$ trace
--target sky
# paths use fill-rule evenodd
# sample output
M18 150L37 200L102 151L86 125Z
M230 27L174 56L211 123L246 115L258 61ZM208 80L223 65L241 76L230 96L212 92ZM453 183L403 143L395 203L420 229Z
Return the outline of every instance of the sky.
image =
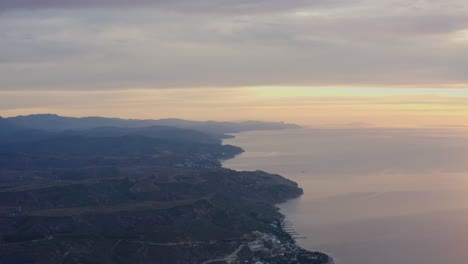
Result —
M273 0L51 0L0 0L0 116L36 113L55 113L73 116L99 115L132 118L155 118L176 117L199 120L281 120L308 125L362 123L386 126L463 126L468 115L468 2L460 0L291 0L287 1Z

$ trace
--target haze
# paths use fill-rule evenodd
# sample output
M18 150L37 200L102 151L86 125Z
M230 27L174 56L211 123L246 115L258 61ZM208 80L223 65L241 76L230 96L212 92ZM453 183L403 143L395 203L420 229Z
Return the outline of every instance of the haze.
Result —
M260 169L283 175L299 183L306 193L299 198L280 205L281 210L293 224L295 230L303 239L298 240L300 244L310 250L317 250L328 253L334 258L336 263L357 264L386 264L403 263L434 264L446 262L464 264L468 256L466 249L468 242L468 210L465 202L468 195L467 181L468 163L468 139L466 131L439 129L392 129L354 128L350 129L304 129L286 131L254 132L242 134L226 142L243 147L247 151L237 158L223 163L227 167L240 170Z
M3 116L50 112L72 116L100 115L139 118L177 117L200 120L239 120L243 119L282 120L310 125L325 124L370 123L382 126L412 126L463 125L466 117L468 54L468 3L459 0L439 1L340 0L326 1L211 1L152 1L148 0L126 1L36 1L28 0L14 1L0 0L0 111Z

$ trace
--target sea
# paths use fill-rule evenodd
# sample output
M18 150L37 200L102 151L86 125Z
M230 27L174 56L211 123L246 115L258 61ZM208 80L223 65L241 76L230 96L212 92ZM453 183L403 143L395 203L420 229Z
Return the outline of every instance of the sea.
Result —
M223 163L225 167L237 170L260 170L281 175L297 182L304 191L304 195L278 206L300 237L297 242L305 249L327 253L339 264L393 264L397 263L430 264L450 263L455 264L468 264L468 131L464 128L353 128L313 128L237 133L233 139L227 139L224 143L242 147L246 152Z

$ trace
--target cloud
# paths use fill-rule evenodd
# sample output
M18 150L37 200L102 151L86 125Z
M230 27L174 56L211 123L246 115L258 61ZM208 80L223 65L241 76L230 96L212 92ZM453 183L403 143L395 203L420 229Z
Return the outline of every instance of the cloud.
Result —
M54 113L70 116L101 116L135 118L180 118L200 120L240 120L244 119L279 121L283 120L304 125L324 125L335 127L339 124L347 124L347 126L365 123L375 124L379 126L406 126L411 127L434 126L450 126L466 124L466 114L468 110L468 91L456 89L434 89L354 88L343 89L337 88L320 89L268 87L237 87L233 88L161 89L139 90L132 89L124 90L104 90L92 91L88 90L40 91L29 90L21 91L0 91L0 112L2 116L12 116L36 113Z
M14 1L4 0L0 0L0 10L28 9L81 8L120 8L145 7L160 8L184 11L205 12L251 12L266 11L281 10L301 7L305 5L308 6L328 6L336 3L343 2L343 0L293 0L289 1L275 0L264 1L236 0L199 0L195 1L185 0L78 0L18 0Z
M466 16L468 5L465 1L449 0L442 3L431 1L383 0L315 1L297 0L293 1L173 0L148 1L103 0L91 1L26 0L8 1L0 0L0 38L2 42L0 52L0 90L103 89L262 86L270 85L339 86L423 86L428 87L467 86L468 54L468 20Z

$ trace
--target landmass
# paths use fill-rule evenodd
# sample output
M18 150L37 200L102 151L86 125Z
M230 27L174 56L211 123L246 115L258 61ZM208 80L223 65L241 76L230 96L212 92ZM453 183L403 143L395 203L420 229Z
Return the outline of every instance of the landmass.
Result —
M329 264L334 262L327 255L301 249L283 228L284 216L279 213L276 204L301 195L302 191L296 183L277 175L259 171L241 172L223 168L220 162L244 152L241 148L222 144L223 134L171 126L125 127L95 127L78 130L69 129L59 130L43 129L39 126L29 127L0 117L0 263L69 264L166 263L252 263L259 264L276 263Z
M90 129L98 127L114 127L137 128L141 128L153 126L165 126L200 131L209 134L220 136L227 133L236 133L245 131L262 130L273 130L299 128L298 125L281 122L248 121L232 122L204 121L194 121L172 118L154 120L150 119L126 119L116 118L94 117L82 117L80 118L60 116L55 114L36 114L30 115L5 118L12 124L31 129L38 129L51 131L74 130L81 130Z

